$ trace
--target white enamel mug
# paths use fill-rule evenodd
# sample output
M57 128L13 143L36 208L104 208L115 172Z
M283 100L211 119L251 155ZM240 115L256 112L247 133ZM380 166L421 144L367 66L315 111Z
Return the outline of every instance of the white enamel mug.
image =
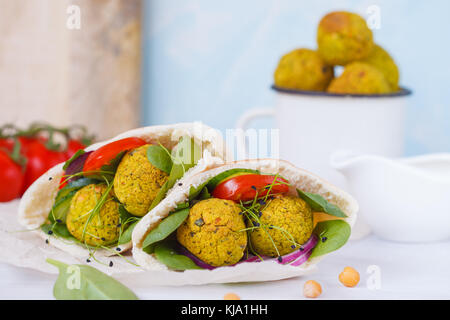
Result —
M314 173L347 191L348 189L344 176L330 165L330 156L338 150L344 149L390 157L399 157L403 155L405 135L405 110L407 98L412 92L406 88L395 93L383 95L341 95L319 92L287 90L272 86L277 93L275 107L251 109L244 113L237 123L237 128L245 131L252 120L259 117L273 117L275 121L275 127L279 129L279 146L280 158L287 160L298 166ZM360 222L360 226L355 229L355 237L359 238L369 233L367 226Z

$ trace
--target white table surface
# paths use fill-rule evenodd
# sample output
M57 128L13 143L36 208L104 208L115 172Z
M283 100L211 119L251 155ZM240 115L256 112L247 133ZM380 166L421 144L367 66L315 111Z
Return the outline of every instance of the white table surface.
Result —
M225 293L232 292L237 294L243 299L304 299L302 292L303 285L306 280L313 279L322 284L323 292L320 299L450 299L450 241L425 244L407 244L382 241L372 235L361 240L349 242L344 248L330 255L319 264L319 270L315 273L304 278L300 278L262 283L257 283L170 287L131 288L141 299L222 299ZM42 273L37 271L15 267L4 263L0 263L0 299L53 299L52 290L56 276ZM361 280L356 288L345 288L338 280L338 275L345 266L352 266L360 272ZM369 290L366 283L371 275L367 273L367 268L372 265L377 265L380 269L381 290Z

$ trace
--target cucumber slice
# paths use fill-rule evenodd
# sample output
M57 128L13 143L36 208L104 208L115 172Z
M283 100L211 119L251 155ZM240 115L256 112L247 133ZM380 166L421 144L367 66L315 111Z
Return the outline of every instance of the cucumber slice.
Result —
M60 198L56 200L56 201L49 215L49 220L53 222L66 223L66 218L70 207L71 201L77 190L71 190L63 196L60 196Z

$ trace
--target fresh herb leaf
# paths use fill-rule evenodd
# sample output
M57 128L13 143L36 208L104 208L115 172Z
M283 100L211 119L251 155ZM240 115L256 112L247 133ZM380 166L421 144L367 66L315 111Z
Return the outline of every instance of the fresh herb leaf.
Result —
M202 155L200 146L199 146L193 141L195 140L188 137L183 137L177 145L172 151L172 155L173 163L172 167L170 171L169 178L166 182L160 189L157 195L150 206L149 210L151 210L159 204L164 198L167 192L175 185L176 181L183 177L186 171L195 166Z
M113 278L94 268L86 265L68 265L59 261L51 259L45 260L59 269L59 276L54 286L53 291L54 297L58 300L138 300L137 296L128 288Z
M331 220L318 223L313 231L313 233L317 235L319 239L318 243L312 251L311 258L321 256L328 253L332 252L340 248L346 243L349 238L351 233L351 229L349 224L342 220Z
M189 208L183 209L170 214L169 216L165 218L153 229L149 233L144 240L143 245L144 248L152 244L165 239L173 233L185 220L189 214Z
M71 158L66 161L63 167L63 170L66 170L70 164L80 156L84 154L85 152L85 151L81 149L82 150L78 150Z
M169 174L170 174L173 165L171 157L167 150L162 147L158 145L150 145L147 149L147 157L150 163L159 169Z
M118 240L118 245L120 245L128 243L132 240L132 233L139 220L137 220L129 225L125 230L126 231L122 232Z
M321 195L305 192L301 190L297 189L297 192L300 198L302 198L314 211L323 212L334 216L344 218L348 216L339 208L335 205L330 203L321 196Z
M197 269L202 269L194 263L191 259L186 256L178 254L175 249L176 245L176 241L164 241L156 244L154 251L156 257L159 261L167 266L172 269L182 271L180 270Z

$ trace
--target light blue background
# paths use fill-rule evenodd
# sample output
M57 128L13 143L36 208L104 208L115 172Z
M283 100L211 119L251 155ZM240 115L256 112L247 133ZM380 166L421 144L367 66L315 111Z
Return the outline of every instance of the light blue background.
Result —
M381 8L381 28L375 31L375 40L389 51L397 62L401 72L401 84L413 89L414 93L409 102L407 125L407 155L450 150L450 110L449 106L450 86L449 72L450 48L449 38L450 24L450 0L420 1L402 0L366 1L349 0L345 1L275 0L147 0L145 4L145 17L143 79L143 124L157 124L200 120L219 129L233 128L238 117L244 110L252 107L273 105L274 94L269 88L272 83L273 72L281 55L297 47L315 47L316 26L321 17L327 12L339 9L354 11L366 17L367 7L375 4Z

